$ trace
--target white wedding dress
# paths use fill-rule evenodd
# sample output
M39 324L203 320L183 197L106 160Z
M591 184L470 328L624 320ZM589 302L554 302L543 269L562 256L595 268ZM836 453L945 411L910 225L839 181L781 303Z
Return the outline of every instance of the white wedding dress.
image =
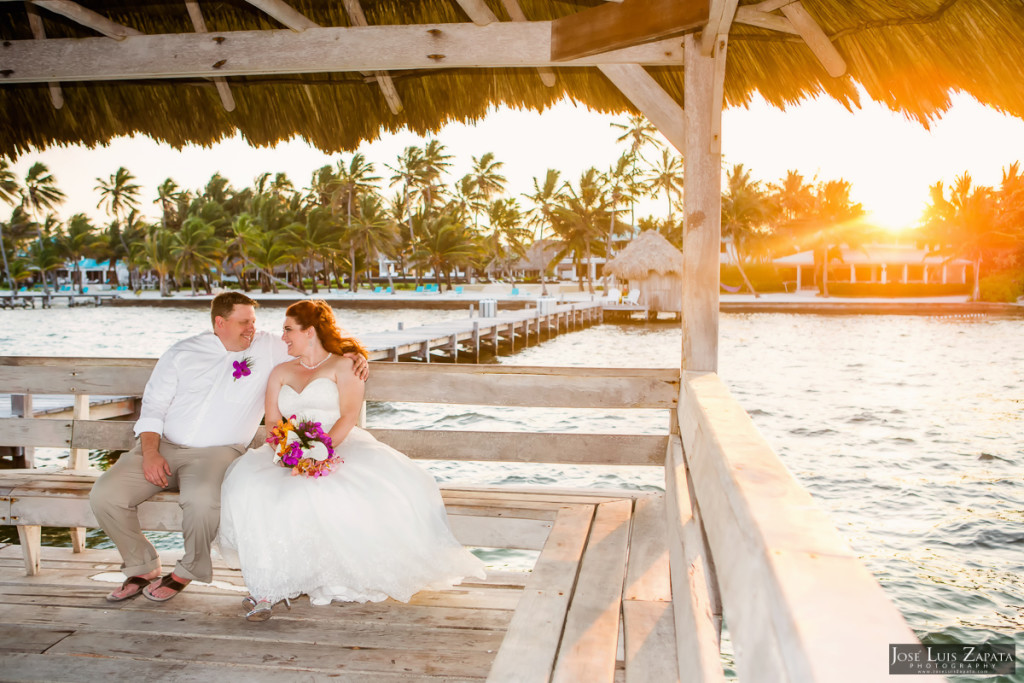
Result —
M273 449L268 445L250 450L231 465L222 484L221 520L217 546L229 565L241 568L246 585L253 597L275 601L306 593L313 604L323 605L333 601L380 601L389 597L405 602L418 590L447 588L469 577L484 578L483 563L459 543L452 534L437 484L431 475L400 452L380 442L363 429L355 426L335 452L344 460L322 479L290 475L292 470L273 464ZM328 378L316 378L300 393L285 384L278 395L282 415L319 421L327 432L339 417L337 384Z

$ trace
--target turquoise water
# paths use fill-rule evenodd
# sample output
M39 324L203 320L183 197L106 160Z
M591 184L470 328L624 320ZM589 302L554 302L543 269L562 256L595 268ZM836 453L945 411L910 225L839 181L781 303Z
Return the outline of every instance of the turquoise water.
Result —
M1024 421L1024 350L1021 318L953 318L763 314L724 314L721 318L720 375L789 468L836 524L919 635L937 641L980 642L997 636L1016 639L1019 653L1024 650ZM0 311L0 355L114 356L157 357L172 341L209 325L202 312L194 309L77 309ZM473 406L442 407L390 404L369 407L370 427L661 433L667 428L665 413L504 409ZM624 325L601 325L553 339L496 362L527 365L582 365L602 367L677 367L681 337L675 323ZM482 484L536 484L654 489L662 487L661 469L432 462L429 466L440 481ZM356 334L465 316L462 311L338 311L344 326ZM279 330L283 309L263 308L259 326ZM515 567L518 558L496 559Z

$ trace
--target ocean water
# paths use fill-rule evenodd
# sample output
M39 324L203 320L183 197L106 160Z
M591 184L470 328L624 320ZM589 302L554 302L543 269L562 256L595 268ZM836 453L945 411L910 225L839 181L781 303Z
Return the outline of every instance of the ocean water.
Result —
M1018 654L1024 651L1024 343L1020 343L1024 319L1008 317L833 316L777 314L722 314L720 322L720 375L785 463L857 551L919 636L937 641L980 642L995 638L1016 640ZM208 328L208 320L200 309L59 309L0 312L0 355L107 356L156 357L176 339ZM662 433L669 423L663 411L584 411L511 409L476 406L435 407L393 403L369 406L368 426L455 429ZM597 326L555 338L493 362L526 365L572 365L606 367L678 367L681 339L677 324L660 322ZM661 469L433 462L425 463L440 481L479 484L515 484L660 489ZM353 335L465 316L463 311L338 311L340 321ZM260 308L260 328L279 330L284 309ZM513 566L521 559L514 556L491 559ZM175 544L174 534L159 538L161 545ZM1016 680L1024 680L1024 667L1019 665Z

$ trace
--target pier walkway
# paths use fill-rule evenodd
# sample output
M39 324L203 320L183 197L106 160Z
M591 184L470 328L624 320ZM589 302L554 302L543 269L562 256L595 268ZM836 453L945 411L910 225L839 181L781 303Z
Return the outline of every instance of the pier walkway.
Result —
M497 356L500 344L506 344L510 352L515 352L518 339L522 346L529 345L532 336L535 342L540 341L543 335L552 336L602 322L602 302L547 303L542 300L537 308L529 309L495 311L494 315L444 321L406 329L364 334L358 336L370 353L370 360L417 360L431 362L431 356L440 353L457 362L461 347L475 359L479 357L482 344Z

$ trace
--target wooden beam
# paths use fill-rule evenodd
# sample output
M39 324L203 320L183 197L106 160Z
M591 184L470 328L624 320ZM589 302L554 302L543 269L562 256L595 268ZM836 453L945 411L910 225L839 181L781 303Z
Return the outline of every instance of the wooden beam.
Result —
M236 105L229 86L223 77L214 77L213 81L224 109L229 112L234 111ZM208 33L207 28L202 14L198 4L195 0L186 0L186 7L195 30L198 33Z
M702 55L696 37L688 35L684 38L685 74L684 90L686 129L684 192L684 213L682 300L682 367L687 370L716 370L718 357L719 269L719 254L721 246L721 155L714 151L712 140L715 118L721 117L721 108L714 108L713 101L715 59Z
M798 0L763 0L762 2L752 5L746 6L757 11L766 13L771 12L797 1Z
M701 51L703 55L710 56L718 41L718 37L728 34L737 8L738 0L712 0L711 11L708 22L701 34Z
M36 40L45 40L45 29L42 20L34 6L30 3L26 1L26 10L33 35ZM52 106L56 109L60 109L64 106L64 101L61 87L59 82L51 81L48 86Z
M554 20L552 24L551 62L560 62L621 48L672 35L703 26L707 23L710 0L625 0L621 4L609 3Z
M472 21L478 25L486 25L499 20L484 0L457 0L458 4Z
M326 27L295 33L289 30L249 31L201 34L191 33L131 36L118 43L102 38L9 41L0 51L0 84L64 81L121 80L160 78L200 78L330 72L454 68L523 68L551 66L551 22L500 22L483 27L470 24L449 24L402 26ZM556 64L560 66L595 66L603 64L678 65L683 62L679 40L667 39Z
M797 31L786 17L772 14L756 9L756 6L744 6L738 8L734 19L734 23L744 24L781 32L793 34L797 34Z
M383 71L374 71L372 75L376 81L393 116L399 114L403 108L403 104L391 77ZM351 24L355 26L364 26L368 25L359 0L344 0L343 4Z
M724 82L726 74L728 33L722 33L717 36L717 41L714 51L714 71L711 104L712 109L711 120L712 125L711 136L712 153L721 154L722 117L721 113L724 107Z
M121 40L129 36L142 35L142 33L136 29L118 24L95 12L69 0L33 0L32 4L69 19L94 30L109 38Z
M681 153L685 146L685 125L684 110L654 79L642 66L634 64L600 65L599 70L637 107Z
M518 0L502 0L502 4L506 11L514 22L526 22L528 20L520 5ZM545 67L538 67L537 71L543 84L547 87L553 87L556 82L556 76L553 70Z
M801 2L793 2L782 7L781 10L818 59L830 76L835 77L842 76L846 71L846 65L845 61L828 37L811 15L807 11Z
M252 5L258 8L290 29L299 32L312 28L318 28L317 24L304 15L280 0L246 0Z

